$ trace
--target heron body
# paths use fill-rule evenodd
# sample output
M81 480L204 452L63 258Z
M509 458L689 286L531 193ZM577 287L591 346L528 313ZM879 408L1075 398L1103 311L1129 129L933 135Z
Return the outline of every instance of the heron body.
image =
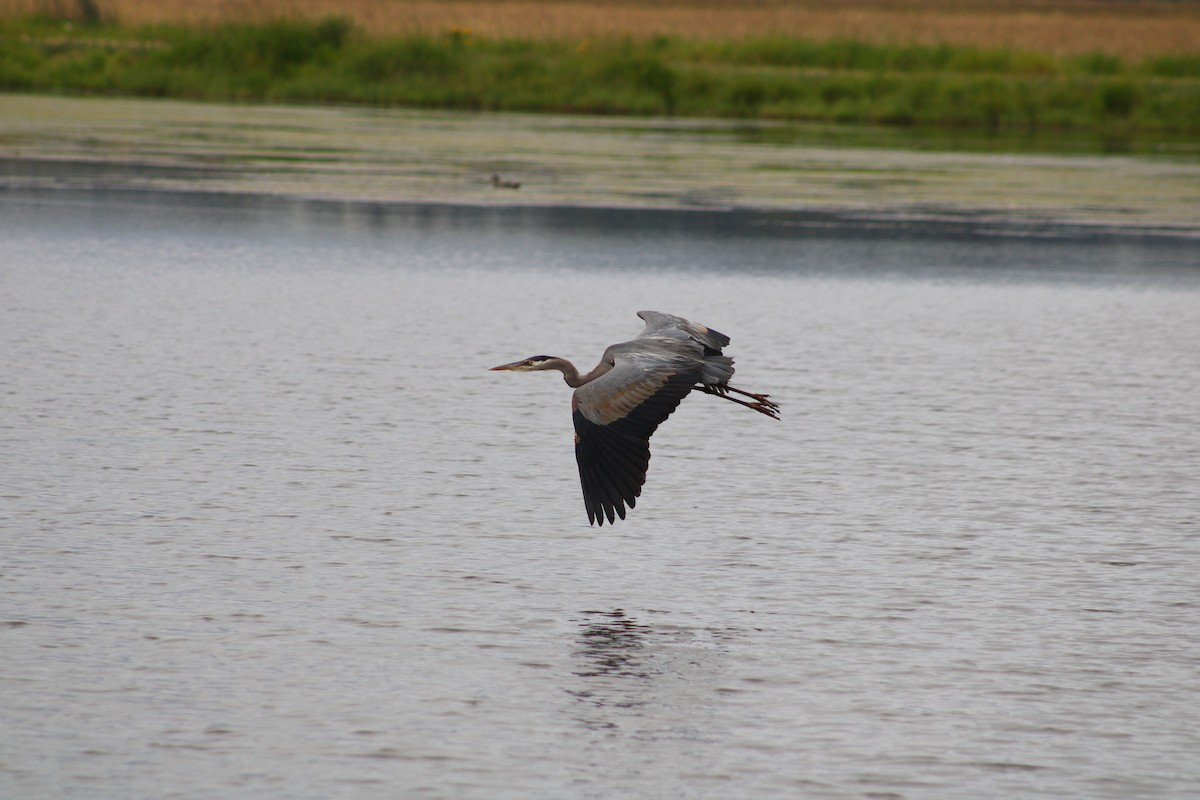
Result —
M728 386L734 373L733 359L721 353L731 340L723 334L682 318L650 310L637 313L647 324L635 339L608 347L596 368L582 375L568 359L539 355L491 369L523 372L560 370L567 384L575 389L572 400L576 455L586 509L591 524L614 523L616 517L626 518L626 506L633 508L645 482L650 457L649 439L660 425L693 389L726 399L778 419L779 407L766 396ZM750 399L744 400L730 396L731 392Z

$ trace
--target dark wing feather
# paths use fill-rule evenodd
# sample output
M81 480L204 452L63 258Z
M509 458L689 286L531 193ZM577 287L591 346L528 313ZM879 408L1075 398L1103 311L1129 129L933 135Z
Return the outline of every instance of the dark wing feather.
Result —
M607 423L597 423L576 406L573 415L576 438L576 453L584 499L590 522L603 525L605 518L612 524L616 517L625 518L625 506L633 508L644 484L650 458L649 439L658 427L675 409L696 383L699 373L689 371L661 376L661 384L651 394L622 416Z

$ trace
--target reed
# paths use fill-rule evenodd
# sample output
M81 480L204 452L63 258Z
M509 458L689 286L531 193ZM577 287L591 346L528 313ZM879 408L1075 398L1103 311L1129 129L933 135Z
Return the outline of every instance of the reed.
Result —
M254 24L131 27L100 21L71 27L44 16L34 19L0 20L0 89L23 91L58 91L243 101L337 103L552 112L650 114L876 123L1004 130L1200 131L1200 58L1193 54L1161 54L1135 59L1106 52L1057 55L1043 51L961 45L883 44L856 39L805 40L780 34L719 39L664 36L563 38L547 37L487 37L465 28L383 37L343 18L277 20Z

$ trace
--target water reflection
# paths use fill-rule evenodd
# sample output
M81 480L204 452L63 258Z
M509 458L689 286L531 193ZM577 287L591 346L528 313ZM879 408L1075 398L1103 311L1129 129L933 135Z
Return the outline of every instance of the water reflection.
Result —
M885 219L840 212L721 211L548 207L514 207L309 200L242 195L63 189L51 192L12 190L5 195L5 211L16 230L43 224L49 210L58 219L53 230L62 230L65 218L76 214L101 231L128 224L131 216L160 237L216 230L227 236L253 236L266 247L323 247L335 259L348 246L384 254L381 259L393 266L417 265L498 269L680 271L747 275L900 276L931 278L1139 283L1169 279L1193 285L1197 276L1194 240L1184 236L1161 236L1109 229L1040 224L1030 220L1002 226L989 219Z
M1129 154L1147 157L1179 152L1186 157L1195 157L1200 151L1192 136L1168 133L1134 135L1127 131L1079 132L1069 134L1062 131L987 131L933 127L889 127L774 121L729 121L666 119L585 120L575 122L575 131L599 133L622 133L632 137L650 133L680 141L730 141L743 144L767 144L801 148L880 149L987 154L1050 154L1073 155Z
M584 669L573 673L582 678L613 677L646 679L652 677L639 653L645 648L645 638L653 632L649 626L641 624L626 616L621 608L609 612L595 611L584 611L591 618L582 622L579 640L581 647L575 654L585 662Z
M20 157L0 157L0 183L8 187L96 189L102 191L129 186L142 186L163 182L201 182L217 180L230 176L231 171L221 166L201 166L165 163L161 164L133 162L93 161L81 159L66 160L54 158Z
M728 691L725 658L727 640L742 633L731 629L695 629L668 624L643 622L619 608L607 611L591 610L582 612L572 654L574 685L565 691L573 698L572 719L586 729L648 741L709 741L721 726L716 720L719 696Z
M619 727L615 714L645 707L650 699L652 684L657 673L647 649L648 639L653 633L651 628L626 615L622 608L609 611L584 611L573 657L576 664L573 674L581 679L577 688L567 689L568 693L583 705L583 711L576 719L585 727L595 730L613 730Z

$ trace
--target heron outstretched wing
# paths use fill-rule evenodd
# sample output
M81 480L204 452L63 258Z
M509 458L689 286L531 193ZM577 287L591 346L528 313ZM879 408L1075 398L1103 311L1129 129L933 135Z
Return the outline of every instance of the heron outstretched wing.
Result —
M649 440L657 428L678 406L695 385L700 375L700 359L687 357L687 353L649 352L634 349L636 341L609 348L605 356L613 358L613 367L606 373L576 390L573 399L573 418L576 435L576 455L585 503L590 521L602 524L605 518L612 524L616 516L625 519L625 506L634 507L645 481L650 457Z

